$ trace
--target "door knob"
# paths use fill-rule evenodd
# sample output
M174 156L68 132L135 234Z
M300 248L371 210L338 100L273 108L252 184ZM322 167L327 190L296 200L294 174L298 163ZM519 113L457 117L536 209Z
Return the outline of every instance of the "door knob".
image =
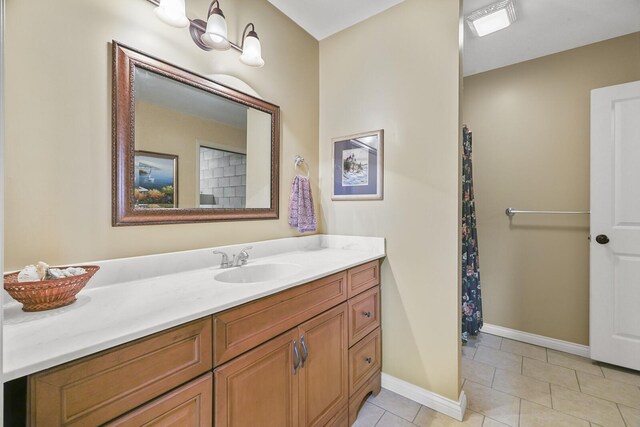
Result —
M609 243L610 240L607 235L601 234L597 236L596 237L596 242L603 245Z
M372 360L372 358L370 357L366 357L365 360L368 364L371 364Z

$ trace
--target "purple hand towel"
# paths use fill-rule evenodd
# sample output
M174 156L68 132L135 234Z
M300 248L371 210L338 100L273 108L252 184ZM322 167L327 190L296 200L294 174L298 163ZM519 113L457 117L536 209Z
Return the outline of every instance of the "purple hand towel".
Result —
M298 228L299 232L311 232L316 231L316 220L312 196L309 179L303 176L297 175L292 182L289 209L289 225Z

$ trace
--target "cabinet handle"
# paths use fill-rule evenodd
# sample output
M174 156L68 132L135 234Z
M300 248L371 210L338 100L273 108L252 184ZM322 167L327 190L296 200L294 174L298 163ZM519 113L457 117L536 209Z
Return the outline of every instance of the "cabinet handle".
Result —
M305 342L305 338L303 334L300 341L303 353L302 352L302 356L301 367L304 368L306 360L307 360L308 356L308 350Z
M372 360L372 358L370 357L366 357L365 360L368 364L371 364Z
M294 363L294 375L296 374L298 369L300 365L300 356L299 351L297 346L297 342L295 339L293 342L293 349L295 358Z
M371 318L372 313L370 311L366 311L362 313L363 315L364 316L368 318Z

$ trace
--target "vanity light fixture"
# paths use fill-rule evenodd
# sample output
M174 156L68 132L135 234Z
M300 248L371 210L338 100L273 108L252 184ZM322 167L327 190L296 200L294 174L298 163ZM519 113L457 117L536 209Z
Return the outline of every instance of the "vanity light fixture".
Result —
M485 8L475 11L466 17L466 22L475 36L482 37L505 28L509 26L516 21L516 15L513 0L503 0L498 2L485 7Z
M261 44L253 23L247 24L244 29L241 44L239 45L229 41L226 20L224 14L220 8L219 0L213 0L209 7L206 21L199 19L191 19L186 16L185 9L185 0L146 0L157 6L155 13L157 17L167 24L176 27L188 27L192 38L196 45L206 51L235 49L241 53L240 60L243 64L253 67L260 67L264 66L261 49Z

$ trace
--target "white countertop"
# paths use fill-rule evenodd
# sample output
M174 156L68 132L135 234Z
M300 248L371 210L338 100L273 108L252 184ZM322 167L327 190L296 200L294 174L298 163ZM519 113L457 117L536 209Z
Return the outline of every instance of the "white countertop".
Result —
M78 300L70 306L43 312L29 313L21 311L21 304L14 301L4 304L3 349L3 380L7 381L33 373L167 329L346 269L385 256L384 238L320 235L304 236L238 245L90 263L100 265L101 269L78 295ZM248 265L275 263L293 263L301 266L301 271L283 279L257 283L233 284L215 281L214 276L222 271L219 267L220 256L210 253L214 249L236 254L243 246L253 245Z

